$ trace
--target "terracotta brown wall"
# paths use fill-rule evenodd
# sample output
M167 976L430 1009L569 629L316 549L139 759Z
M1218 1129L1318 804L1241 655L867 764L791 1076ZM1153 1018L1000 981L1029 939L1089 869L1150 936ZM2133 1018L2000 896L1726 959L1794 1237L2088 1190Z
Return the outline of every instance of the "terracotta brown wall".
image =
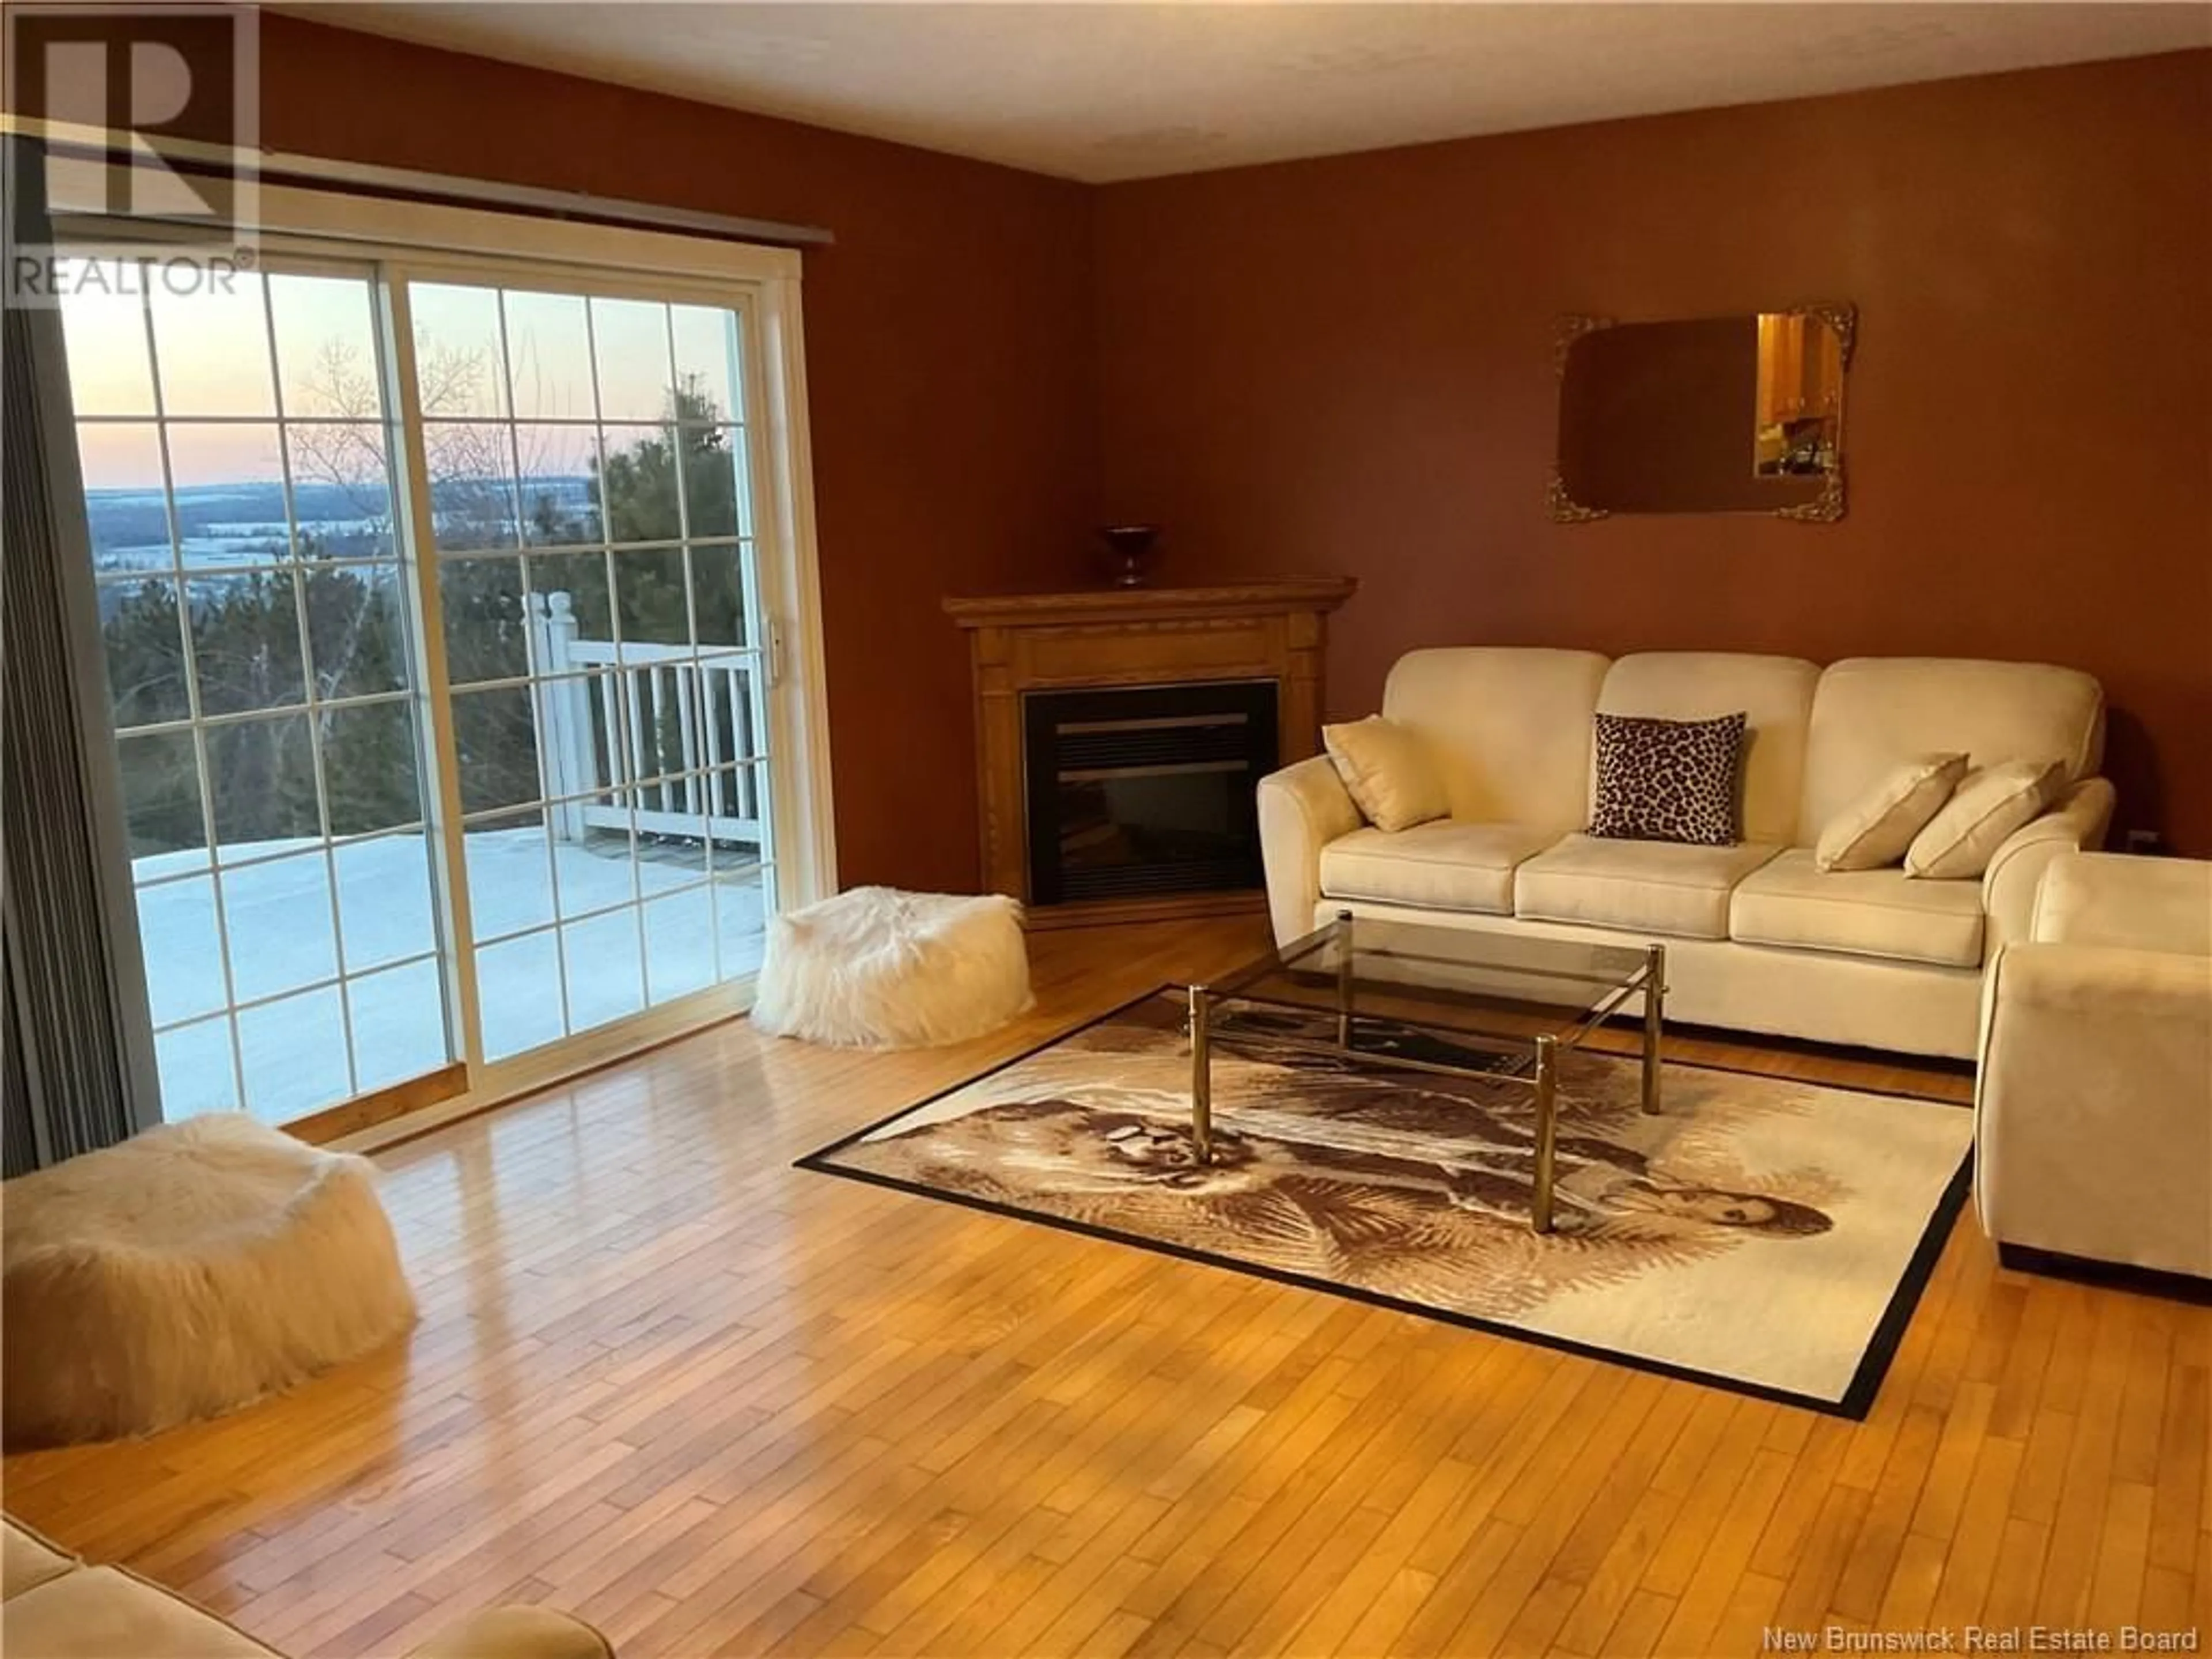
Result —
M264 142L281 149L825 226L836 245L805 254L804 301L841 872L846 881L972 889L978 864L966 642L938 609L943 594L1066 584L1085 574L1080 546L1096 474L1089 198L1082 186L922 151L265 14L262 31Z
M2077 664L2107 686L2123 824L2159 827L2183 850L2212 854L2212 58L2203 52L1455 143L1091 190L1014 171L270 15L264 17L264 131L276 148L830 226L837 245L805 255L809 370L841 861L846 880L966 887L976 875L970 720L963 642L936 611L941 594L1082 582L1093 575L1085 527L1107 517L1163 522L1164 580L1291 570L1347 571L1364 588L1334 624L1331 702L1339 714L1371 708L1389 661L1414 644L1474 641L1779 650L1815 657L1923 651ZM1691 317L1818 297L1856 301L1863 331L1849 388L1850 516L1833 527L1714 516L1552 526L1541 501L1553 435L1553 319L1561 312Z
M1330 702L1340 714L1370 709L1391 659L1421 643L1482 642L1774 650L1826 660L1853 653L1923 653L2054 660L2099 675L2113 706L2108 769L2124 791L2118 824L2160 827L2185 851L2212 853L2212 53L2196 52L1787 103L1639 119L1115 186L1097 198L1103 511L1165 525L1161 557L1170 573L1349 572L1364 586L1333 625ZM1817 298L1856 301L1863 328L1848 388L1849 518L1832 527L1750 518L1637 518L1553 526L1542 505L1554 434L1553 318L1574 311L1638 319L1699 316Z

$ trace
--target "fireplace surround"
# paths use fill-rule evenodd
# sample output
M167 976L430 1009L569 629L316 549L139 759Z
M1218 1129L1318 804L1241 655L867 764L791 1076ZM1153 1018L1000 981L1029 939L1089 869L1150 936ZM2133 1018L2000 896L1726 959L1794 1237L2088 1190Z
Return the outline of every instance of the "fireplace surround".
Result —
M975 690L982 886L1023 899L1033 927L1263 909L1253 788L1264 773L1318 752L1326 616L1353 592L1352 580L1322 576L1188 588L1127 589L946 599L944 608L969 635Z

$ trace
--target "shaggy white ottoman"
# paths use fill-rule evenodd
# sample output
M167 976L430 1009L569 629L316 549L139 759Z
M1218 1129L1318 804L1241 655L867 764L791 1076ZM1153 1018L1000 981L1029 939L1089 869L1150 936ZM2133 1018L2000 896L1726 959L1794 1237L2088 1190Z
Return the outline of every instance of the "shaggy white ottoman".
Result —
M3 1437L9 1449L143 1434L234 1408L375 1347L412 1325L416 1309L368 1159L321 1151L240 1114L209 1115L152 1129L114 1147L81 1156L0 1186L0 1322Z
M1032 1001L1019 903L1008 896L915 894L882 887L862 887L770 921L751 1019L762 1030L842 1046L868 1048L922 1047L949 1043L991 1030L1030 1006Z

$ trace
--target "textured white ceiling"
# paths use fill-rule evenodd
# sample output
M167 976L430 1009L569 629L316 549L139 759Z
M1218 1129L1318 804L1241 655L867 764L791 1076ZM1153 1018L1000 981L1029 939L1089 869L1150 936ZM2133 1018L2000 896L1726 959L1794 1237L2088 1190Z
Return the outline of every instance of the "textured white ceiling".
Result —
M1771 100L2212 44L2212 5L2192 0L2154 3L1341 3L1093 1L1090 3L399 3L283 6L325 21L1085 180L1104 182L1618 117Z

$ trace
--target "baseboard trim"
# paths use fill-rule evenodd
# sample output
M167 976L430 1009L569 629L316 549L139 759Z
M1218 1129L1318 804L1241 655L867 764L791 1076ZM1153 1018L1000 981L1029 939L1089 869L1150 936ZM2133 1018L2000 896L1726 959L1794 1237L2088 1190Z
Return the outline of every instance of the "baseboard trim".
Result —
M2000 1265L2008 1269L2071 1279L2109 1288L2154 1295L2212 1307L2212 1279L2175 1272L2095 1260L2016 1244L1999 1243L1997 1250Z

